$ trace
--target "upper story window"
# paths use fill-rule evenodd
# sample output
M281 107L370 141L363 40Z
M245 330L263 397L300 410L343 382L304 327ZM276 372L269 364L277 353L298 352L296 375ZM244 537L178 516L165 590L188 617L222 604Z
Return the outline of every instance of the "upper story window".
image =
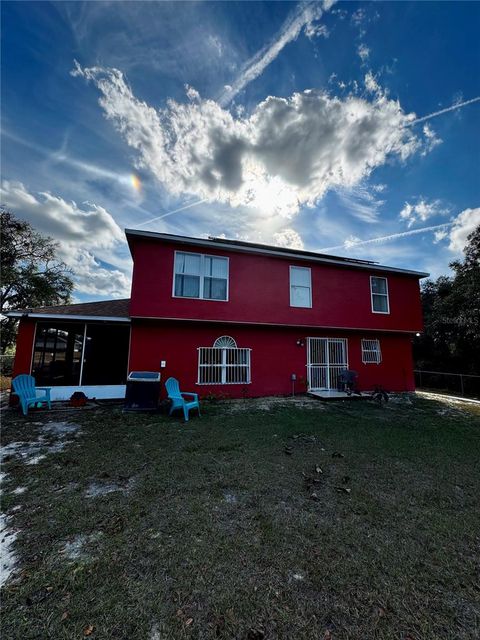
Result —
M389 314L390 312L389 304L388 285L387 279L383 277L370 276L371 300L372 312L379 313Z
M174 284L174 297L182 297L224 301L228 300L228 258L193 253L175 252Z
M290 266L290 306L295 307L303 307L312 308L311 276L311 269L303 267Z

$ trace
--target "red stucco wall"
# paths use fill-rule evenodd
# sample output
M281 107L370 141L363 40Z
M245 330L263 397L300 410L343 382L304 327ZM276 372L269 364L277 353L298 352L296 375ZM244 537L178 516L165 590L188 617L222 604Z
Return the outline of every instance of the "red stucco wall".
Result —
M411 337L407 335L348 332L265 327L251 327L227 325L204 325L200 323L178 323L136 320L132 324L130 362L130 370L160 370L160 360L166 360L167 367L161 370L163 383L170 375L178 378L183 389L198 392L201 396L222 393L234 397L291 394L291 373L297 374L296 391L305 391L306 365L306 346L300 347L295 344L299 338L312 337L348 337L349 366L359 373L358 387L367 391L378 384L390 391L414 391L414 383L411 344ZM198 347L212 346L215 339L223 335L229 335L235 339L238 347L251 348L251 385L197 385ZM382 363L364 365L361 361L361 338L377 338L381 341Z
M415 332L423 329L418 278L414 276L355 269L260 255L211 250L203 252L229 257L229 302L179 298L173 298L172 293L174 257L175 249L202 253L201 248L142 239L135 239L133 246L134 263L131 310L131 316L145 317L219 320L256 323L408 331ZM289 265L310 266L312 270L313 308L290 308ZM390 301L390 315L376 314L371 312L370 275L387 276Z
M13 377L14 377L20 374L31 374L31 363L36 322L33 320L26 318L20 320L17 336L16 350L13 369Z

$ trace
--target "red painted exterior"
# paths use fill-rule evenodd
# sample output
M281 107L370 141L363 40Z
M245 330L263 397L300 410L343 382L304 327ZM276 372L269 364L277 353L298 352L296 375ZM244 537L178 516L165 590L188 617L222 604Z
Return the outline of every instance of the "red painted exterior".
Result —
M166 367L162 369L162 380L172 376L179 379L183 390L196 391L201 395L222 394L232 397L248 397L292 393L291 374L297 375L295 392L306 391L307 346L297 346L297 341L312 337L348 338L348 366L359 373L358 385L361 390L368 390L379 384L389 391L413 391L414 383L411 343L412 335L422 329L422 319L418 275L377 270L367 266L355 267L348 264L327 264L299 257L265 255L236 248L201 247L170 239L130 236L129 241L134 263L130 311L132 324L129 360L129 370L159 370L161 361L166 361ZM212 301L173 297L174 254L176 250L229 257L229 301ZM251 349L251 384L197 385L198 347L211 347L222 334L236 339L237 346ZM289 266L311 267L313 308L290 307ZM21 318L13 375L30 371L36 320ZM371 275L387 277L391 313L383 315L371 311L370 280ZM381 364L362 364L361 338L380 339L382 359Z
M36 323L35 320L27 318L20 319L18 331L15 356L13 368L13 377L23 373L31 373L31 366Z
M148 239L135 239L133 247L134 265L130 314L134 317L197 319L232 322L265 323L279 325L337 327L416 332L422 330L422 318L418 278L413 276L304 261L260 255L166 243ZM172 297L174 257L175 250L229 257L229 302ZM289 265L311 267L313 308L290 308ZM387 276L390 298L390 314L377 314L371 312L370 275Z
M378 384L390 391L414 391L413 367L411 349L411 336L404 334L379 334L382 353L382 364L362 364L360 339L373 337L370 333L312 330L278 327L262 327L150 321L146 320L137 320L132 323L130 363L130 370L159 370L160 360L165 360L167 366L162 371L162 380L172 376L180 380L184 389L197 392L202 396L213 394L223 394L232 397L280 395L292 393L291 373L297 374L296 392L306 392L306 346L297 346L297 339L308 337L348 337L349 366L359 373L358 385L361 390L369 390ZM229 335L235 339L238 347L251 348L251 383L243 385L197 385L198 347L208 347L213 345L214 340L223 335Z

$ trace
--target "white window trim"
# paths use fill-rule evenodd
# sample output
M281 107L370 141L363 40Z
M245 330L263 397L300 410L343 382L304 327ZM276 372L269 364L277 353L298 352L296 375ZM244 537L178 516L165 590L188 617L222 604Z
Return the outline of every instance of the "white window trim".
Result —
M174 251L173 273L172 292L172 298L182 299L203 300L210 302L229 302L229 257L225 256L210 254L204 254L195 252L181 251ZM175 291L176 261L177 254L186 254L198 256L200 257L200 278L199 297L189 296L179 296L175 295ZM204 265L206 257L215 258L219 258L227 261L227 275L226 298L225 300L209 298L203 298L204 286ZM182 273L177 275L183 275Z
M387 315L390 314L389 292L388 281L387 277L381 276L370 276L370 283L371 305L371 309L372 313ZM378 295L386 297L387 301L387 311L378 311L374 309L374 305L373 301L374 299L374 295ZM373 283L373 278L377 279L381 279L385 280L386 286L386 294L377 294L379 293L374 294L372 285Z
M251 384L251 348L244 348L236 346L235 348L221 347L211 346L213 347L197 347L198 355L197 380L196 384L202 386L236 385L242 385ZM211 367L221 367L221 382L201 382L200 370ZM218 364L201 364L201 360L202 350L206 349L221 351L222 353L222 362ZM247 382L227 382L227 369L237 367L246 369L247 375ZM247 355L247 363L239 365L227 363L227 350L244 351ZM235 344L237 343L232 339Z
M297 308L312 308L312 284L311 269L310 267L306 267L294 265L289 265L289 283L290 303L290 307ZM307 271L309 272L309 300L310 304L308 306L302 305L293 304L292 297L292 286L299 286L297 285L292 285L292 269L297 269ZM306 286L301 288L307 288Z
M365 364L380 364L382 361L382 355L380 341L379 339L361 339L362 363ZM365 359L366 353L375 354L377 359L373 360L369 360ZM376 343L376 349L367 349L365 343Z

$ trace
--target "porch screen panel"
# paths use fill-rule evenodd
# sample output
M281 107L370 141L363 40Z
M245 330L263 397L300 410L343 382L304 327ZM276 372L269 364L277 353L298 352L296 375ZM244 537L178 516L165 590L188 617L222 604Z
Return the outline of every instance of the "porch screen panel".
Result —
M127 370L130 328L128 325L100 324L88 323L87 328L83 370L82 377L82 385L115 385L126 384Z
M52 323L41 322L37 323L31 373L35 379L37 386L47 385L52 386L65 386L78 385L80 381L80 373L84 334L84 325L77 323Z

